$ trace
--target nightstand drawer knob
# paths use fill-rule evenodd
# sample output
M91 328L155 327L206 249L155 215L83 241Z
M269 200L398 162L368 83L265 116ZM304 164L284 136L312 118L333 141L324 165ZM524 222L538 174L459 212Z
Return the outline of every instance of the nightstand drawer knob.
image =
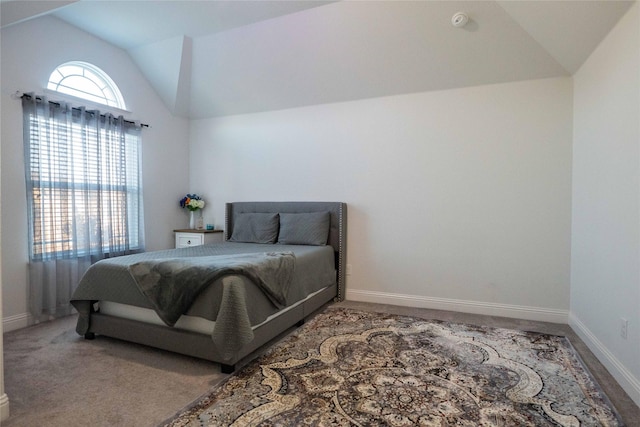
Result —
M191 240L188 240L187 243L189 245L191 245Z

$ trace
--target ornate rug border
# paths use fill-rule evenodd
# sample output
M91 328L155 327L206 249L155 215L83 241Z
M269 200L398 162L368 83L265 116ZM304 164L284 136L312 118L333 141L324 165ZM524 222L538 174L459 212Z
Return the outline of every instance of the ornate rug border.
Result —
M574 355L581 366L592 381L594 386L600 394L604 402L610 406L618 421L621 427L627 426L622 418L618 409L611 401L608 395L604 390L597 379L591 371L584 360L568 337L562 336L564 338L571 349Z
M623 421L618 410L612 402L571 341L567 335L563 335L513 328L478 325L462 322L455 322L411 315L395 314L377 310L363 310L359 308L337 307L329 305L319 310L300 327L293 329L272 343L266 344L263 351L257 356L243 365L232 374L221 380L204 393L158 425L158 427L179 427L191 422L196 414L205 409L214 401L213 397L228 382L238 375L242 370L250 369L259 364L260 360L269 354L271 350L286 340L291 336L302 331L315 321L320 316L326 314L330 311L341 310L372 314L377 314L399 318L408 318L454 325L482 327L488 330L508 330L526 333L559 338L567 344L573 355L591 381L605 403L610 407L621 427L626 425ZM176 424L180 419L184 419L182 423Z

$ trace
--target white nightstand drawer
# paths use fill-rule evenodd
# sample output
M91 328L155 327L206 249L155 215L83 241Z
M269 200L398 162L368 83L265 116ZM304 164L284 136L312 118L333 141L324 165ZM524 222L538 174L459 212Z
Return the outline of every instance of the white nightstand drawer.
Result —
M194 246L198 246L204 244L204 234L200 233L192 233L177 232L175 235L175 248L181 248Z
M214 243L221 243L223 239L223 230L202 230L180 229L174 229L175 237L175 248L182 248Z

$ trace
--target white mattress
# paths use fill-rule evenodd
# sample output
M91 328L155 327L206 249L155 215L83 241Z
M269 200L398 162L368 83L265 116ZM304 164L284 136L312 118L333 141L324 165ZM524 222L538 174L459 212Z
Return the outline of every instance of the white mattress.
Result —
M100 313L113 316L162 326L166 326L154 310L130 305L107 301L99 301L99 308ZM211 321L200 317L192 316L182 315L176 323L175 328L204 334L211 335L215 325L215 321ZM299 301L292 305L271 315L263 322L252 327L253 330L268 322L272 319L293 308L321 292L327 288L323 288L309 295L304 299Z

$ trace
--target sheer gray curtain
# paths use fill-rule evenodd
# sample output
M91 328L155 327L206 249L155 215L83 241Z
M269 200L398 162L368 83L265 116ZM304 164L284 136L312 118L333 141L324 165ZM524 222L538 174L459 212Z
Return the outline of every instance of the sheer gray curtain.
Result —
M30 311L36 321L71 314L70 298L84 272L92 263L104 258L128 254L144 250L140 146L140 125L109 115L48 101L43 97L28 94L22 97L24 124L24 144L28 213Z

